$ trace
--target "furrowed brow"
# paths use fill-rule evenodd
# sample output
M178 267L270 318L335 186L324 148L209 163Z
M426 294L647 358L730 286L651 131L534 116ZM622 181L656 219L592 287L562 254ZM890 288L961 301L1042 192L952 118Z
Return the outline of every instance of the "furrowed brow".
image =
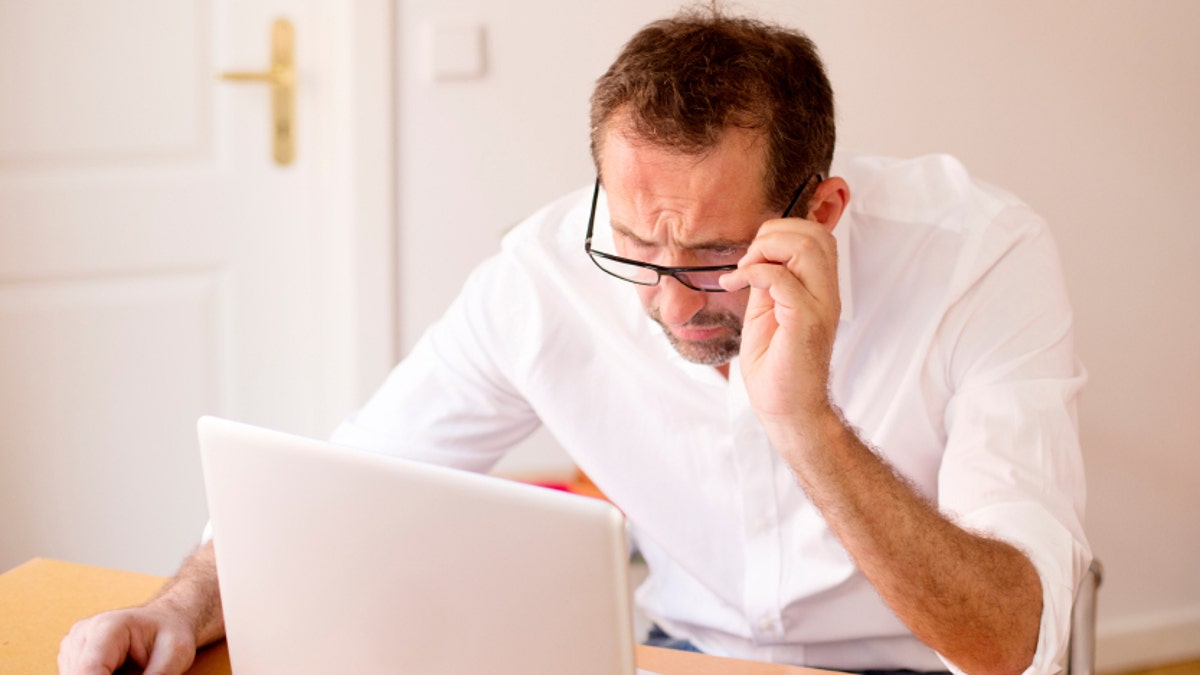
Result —
M655 245L654 242L647 241L638 236L622 224L612 220L611 227L615 233L633 241L638 244L647 247L651 247Z
M716 239L703 240L692 243L681 244L680 248L687 250L712 250L748 248L751 242L726 238L714 238ZM633 241L641 246L652 247L657 243L642 239L620 223L613 221L610 226L614 232Z

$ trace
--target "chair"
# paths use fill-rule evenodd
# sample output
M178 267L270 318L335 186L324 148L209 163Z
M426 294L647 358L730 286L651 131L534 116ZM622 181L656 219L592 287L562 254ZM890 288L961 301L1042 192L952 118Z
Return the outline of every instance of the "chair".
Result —
M1095 658L1096 606L1098 590L1103 578L1103 567L1098 560L1093 560L1079 586L1072 610L1072 616L1065 672L1069 675L1093 675L1095 671Z

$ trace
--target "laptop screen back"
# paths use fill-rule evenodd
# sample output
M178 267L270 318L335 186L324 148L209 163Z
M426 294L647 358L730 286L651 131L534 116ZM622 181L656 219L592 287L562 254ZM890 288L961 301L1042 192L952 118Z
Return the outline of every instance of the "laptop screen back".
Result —
M198 424L231 663L235 673L385 673L529 675L539 674L610 675L635 673L623 518L615 508L597 500L350 449L215 418L204 418Z

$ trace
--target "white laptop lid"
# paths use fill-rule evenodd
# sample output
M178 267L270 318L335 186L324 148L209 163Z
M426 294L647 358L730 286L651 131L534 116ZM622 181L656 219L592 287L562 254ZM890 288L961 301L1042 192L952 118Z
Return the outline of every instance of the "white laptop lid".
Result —
M207 416L199 421L199 434L232 669L239 675L266 673L383 673L527 675L625 675L635 673L623 517L611 504L499 479L362 452Z

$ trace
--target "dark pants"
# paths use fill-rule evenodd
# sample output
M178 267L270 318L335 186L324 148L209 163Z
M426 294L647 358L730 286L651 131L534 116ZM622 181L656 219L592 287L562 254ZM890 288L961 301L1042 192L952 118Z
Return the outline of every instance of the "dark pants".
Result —
M648 646L664 648L683 651L700 653L700 650L688 640L671 637L655 623L650 630L644 644Z
M700 653L699 649L688 640L672 637L655 624L650 630L644 644L649 646ZM918 671L903 669L876 669L862 671L839 671L843 672L860 672L864 675L917 675ZM933 671L930 675L949 675L948 671Z

